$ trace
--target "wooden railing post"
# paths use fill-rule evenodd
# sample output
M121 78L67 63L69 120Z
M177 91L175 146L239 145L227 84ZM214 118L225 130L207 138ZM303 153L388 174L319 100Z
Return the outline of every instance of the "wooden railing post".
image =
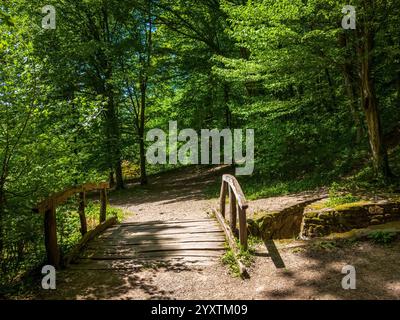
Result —
M231 187L229 187L229 196L230 214L230 226L231 230L235 233L236 232L236 228L237 218L236 220L237 211L236 198L234 193Z
M239 235L240 243L243 249L246 250L247 250L248 246L247 239L247 228L246 213L246 209L242 209L239 205L238 210L239 208Z
M107 196L106 189L101 189L100 194L100 200L101 204L100 213L100 223L102 223L106 221L107 205Z
M221 191L220 198L220 209L221 215L225 220L225 205L226 195L229 191L229 201L230 221L229 226L232 232L237 234L237 230L236 226L237 222L237 215L239 215L239 238L241 245L244 250L247 250L248 246L247 235L247 229L246 210L248 207L248 205L242 190L237 180L234 176L228 175L224 175L222 179Z
M80 231L83 237L87 232L87 223L85 214L86 198L85 192L81 192L80 194L79 192L79 209L78 209L80 220L81 227Z
M56 208L53 203L45 212L44 222L45 238L45 244L47 256L47 260L48 264L53 266L58 269L60 260L60 255L58 246L57 241L56 218Z
M221 214L225 219L225 215L226 199L227 184L224 180L221 185L220 200L220 210Z

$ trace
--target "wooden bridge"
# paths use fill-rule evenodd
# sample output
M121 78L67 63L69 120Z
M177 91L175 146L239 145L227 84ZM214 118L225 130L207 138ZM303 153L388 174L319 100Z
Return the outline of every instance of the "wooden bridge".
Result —
M107 190L110 186L106 183L86 185L72 188L56 194L41 202L35 210L44 214L45 220L45 237L48 263L57 267L61 266L73 269L91 270L114 269L129 269L149 265L209 265L215 263L221 258L225 251L225 241L229 244L237 257L240 250L236 244L235 234L239 234L240 242L243 248L247 249L246 201L242 191L236 179L230 175L224 175L222 180L220 202L220 209L214 211L216 219L210 218L190 220L150 221L143 223L117 223L116 217L106 220ZM60 204L76 193L80 193L79 202L79 212L81 224L82 239L75 249L61 260L57 244L56 222L55 217L56 206ZM95 229L87 232L85 213L85 204L86 192L100 190L101 206L99 224ZM225 219L225 213L226 197L229 193L229 225ZM245 268L237 258L240 269L245 274ZM239 230L236 230L237 215L239 215Z
M225 236L215 219L201 219L203 220L158 221L152 221L145 223L123 223L110 228L97 238L89 243L86 249L76 261L77 265L71 265L72 268L85 269L104 269L113 268L123 269L150 264L166 265L177 264L203 265L214 263L224 252Z

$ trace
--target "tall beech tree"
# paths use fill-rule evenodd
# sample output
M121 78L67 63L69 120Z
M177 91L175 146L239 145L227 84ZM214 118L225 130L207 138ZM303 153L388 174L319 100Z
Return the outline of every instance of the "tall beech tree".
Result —
M360 91L362 107L365 115L374 168L377 176L386 180L392 177L392 173L389 166L387 149L382 127L381 120L379 101L377 94L376 82L380 80L376 76L375 70L379 67L377 59L377 37L379 36L380 28L379 24L386 19L390 11L393 15L395 11L395 2L383 0L382 1L368 0L362 0L359 4L359 13L358 18L357 37L358 41L357 52L359 60Z

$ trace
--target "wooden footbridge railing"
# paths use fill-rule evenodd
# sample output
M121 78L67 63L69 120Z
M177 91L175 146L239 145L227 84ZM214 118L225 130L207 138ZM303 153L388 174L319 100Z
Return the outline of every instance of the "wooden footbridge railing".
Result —
M243 249L247 251L247 233L246 212L248 205L242 190L238 182L234 176L228 175L224 175L222 179L220 199L220 212L225 219L225 214L226 196L229 195L229 213L230 228L235 234L236 230L237 220L237 215L239 218L239 235L240 243Z
M60 266L60 254L57 240L56 219L56 208L74 195L79 194L79 199L78 210L80 218L80 222L81 226L80 230L83 237L87 234L87 225L85 213L86 199L86 192L100 190L100 208L99 219L100 225L106 222L107 202L107 189L111 188L108 182L103 183L95 184L91 183L73 187L58 193L52 195L42 201L33 209L34 211L44 215L44 226L45 244L48 263L56 268Z
M237 232L237 216L239 221L239 238L242 251L248 249L246 210L249 208L243 192L236 178L231 175L223 175L222 180L219 205L219 213L216 209L214 212L224 231L229 244L234 253L242 276L248 276L246 269L242 262L240 260L240 250L236 244L235 235ZM226 208L226 197L229 196L229 226L226 222L226 218L225 214Z

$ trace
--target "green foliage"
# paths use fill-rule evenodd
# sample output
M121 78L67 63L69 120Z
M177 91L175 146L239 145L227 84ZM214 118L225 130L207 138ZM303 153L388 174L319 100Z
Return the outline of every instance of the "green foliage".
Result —
M235 240L239 249L239 252L236 258L234 253L228 244L229 243L225 243L225 247L226 251L221 260L223 264L228 266L232 274L236 277L240 277L240 270L236 259L239 259L246 267L250 267L254 261L254 247L263 241L259 239L254 237L249 237L248 242L248 249L244 250L240 243L238 239Z
M68 203L58 208L57 213L57 232L62 255L66 254L78 243L81 238L80 227L80 221L78 212L76 206L77 201L73 199ZM87 223L88 231L94 229L99 223L100 204L99 201L88 201L85 210L85 214ZM119 222L124 220L124 214L123 210L107 205L107 211L106 218L117 217Z
M18 211L18 216L9 212L3 217L3 250L0 262L0 287L15 280L25 272L35 267L44 261L45 254L43 230L43 220L41 216L37 214L33 214L28 210Z
M394 241L396 238L397 234L393 232L383 231L378 230L372 232L368 235L368 239L372 240L374 243L383 245L387 245Z
M356 197L351 194L343 194L343 192L340 192L340 186L338 183L334 182L335 183L332 183L330 188L329 191L329 197L327 203L326 201L326 206L329 207L335 207L343 204L354 203L360 201L360 198Z
M276 180L271 180L264 176L256 173L255 175L247 177L237 177L243 189L245 195L248 200L254 200L271 197L301 192L309 190L313 190L323 186L334 178L329 175L310 175L300 180L294 179ZM211 198L215 198L219 197L220 187L220 183L216 183L216 184L208 186L205 190L207 197Z
M45 262L45 256L43 222L43 216L33 213L29 210L25 210L15 216L11 214L6 216L4 220L5 239L2 259L0 262L0 285L5 286L19 279L26 272L39 266ZM58 242L62 256L68 253L81 239L79 214L76 209L77 200L71 197L71 200L58 208L56 213ZM100 203L93 201L88 201L85 211L86 218L89 231L95 228L99 223ZM113 217L117 217L119 221L123 221L125 213L121 209L109 206L107 206L107 218Z
M263 244L263 240L260 238L252 235L248 235L248 245L250 249L249 250L250 253L253 253L255 247L259 245Z
M390 163L395 174L400 175L398 137L400 94L399 43L400 5L394 0L372 2L356 0L358 22L357 33L340 27L343 2L336 0L254 0L250 1L118 0L103 1L93 0L48 1L57 11L57 30L42 30L41 25L43 0L9 0L0 4L0 255L2 268L10 279L44 259L40 218L30 210L40 199L73 185L115 178L137 179L146 147L144 140L147 130L154 128L167 129L169 120L177 120L179 128L207 129L218 128L255 128L255 171L253 176L240 178L246 197L253 199L312 189L330 184L349 174L354 177L344 182L344 190L388 187L392 191L398 190L398 182L388 185L386 180L376 181L375 176L379 168L370 161L369 134L364 121L367 108L360 106L367 101L377 101L379 113L375 124L382 123L383 141L388 142ZM76 209L67 205L58 209L59 233L63 252L67 252L80 237ZM357 201L355 196L339 193L339 187L332 184L330 205ZM360 76L361 70L370 70L373 77L372 90L359 90L365 83ZM91 227L97 218L98 204L89 204L87 211ZM148 167L150 174L170 169L172 164ZM368 36L372 37L374 48L369 55L364 52ZM206 191L217 197L220 185ZM375 92L373 99L364 96L366 92ZM383 146L380 156L386 158Z
M240 270L238 265L237 264L233 251L230 249L228 249L226 253L223 255L222 259L222 263L227 266L228 266L231 273L236 277L240 277Z
M9 26L14 26L14 23L11 17L6 13L0 9L0 24L4 22L6 24Z
M332 241L320 241L313 243L312 246L314 249L321 250L332 250L337 248L337 246L336 242Z
M240 252L238 255L238 257L243 264L247 267L250 267L254 261L254 257L251 249L247 250L242 250L244 249L240 248Z

